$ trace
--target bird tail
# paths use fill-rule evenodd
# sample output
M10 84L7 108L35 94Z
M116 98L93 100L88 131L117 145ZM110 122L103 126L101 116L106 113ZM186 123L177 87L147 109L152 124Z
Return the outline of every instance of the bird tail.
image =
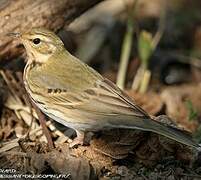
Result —
M181 143L191 147L195 148L199 151L201 150L201 146L193 140L193 139L190 133L188 132L177 128L166 124L161 122L159 122L150 118L145 119L139 118L133 118L129 120L124 120L118 119L116 122L112 121L113 126L120 128L135 129L137 129L145 131L150 131L164 136Z
M155 120L151 120L154 125L150 130L151 131L167 137L181 143L191 147L195 148L199 150L201 149L201 147L198 143L193 140L191 133L188 132L169 125L169 126L163 123L154 121Z

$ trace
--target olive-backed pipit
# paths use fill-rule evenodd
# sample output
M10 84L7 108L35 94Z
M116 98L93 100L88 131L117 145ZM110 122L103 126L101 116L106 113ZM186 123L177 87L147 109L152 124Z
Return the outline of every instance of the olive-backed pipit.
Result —
M52 32L48 30L40 28L35 28L25 33L18 35L27 51L28 59L24 72L24 80L26 89L35 104L48 116L64 125L74 129L78 132L95 131L114 128L139 129L145 131L151 131L167 137L189 146L199 148L199 145L192 140L191 136L178 129L153 120L146 112L136 105L134 101L130 98L121 90L117 86L107 79L103 77L93 69L69 53L65 48L61 40ZM78 133L79 136L84 133Z

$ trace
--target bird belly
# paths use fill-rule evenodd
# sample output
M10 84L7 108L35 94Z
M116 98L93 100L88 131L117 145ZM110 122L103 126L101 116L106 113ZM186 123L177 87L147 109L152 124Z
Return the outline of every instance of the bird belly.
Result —
M65 112L60 109L57 110L46 106L46 105L35 100L39 98L37 96L30 95L31 99L42 112L52 119L65 126L71 128L75 130L84 131L98 131L102 129L103 129L103 124L99 123L97 123L97 121L90 118L84 117L85 116L79 117L74 114L73 116L71 112L67 112L67 108L65 111Z
M90 129L93 129L91 125L88 123L89 124L78 122L76 121L78 120L68 117L67 117L64 119L56 116L52 114L46 113L50 118L62 124L67 127L71 128L75 130L86 131Z
M93 123L88 119L80 119L75 117L65 116L59 112L57 111L51 112L50 108L48 111L47 111L41 108L41 109L47 116L61 124L67 127L71 128L75 130L84 131L97 131L103 128L101 125L95 124L96 121L92 121L95 123Z

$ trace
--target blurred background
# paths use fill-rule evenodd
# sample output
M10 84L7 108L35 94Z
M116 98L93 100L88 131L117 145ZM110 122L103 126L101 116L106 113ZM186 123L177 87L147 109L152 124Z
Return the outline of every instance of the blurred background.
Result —
M16 40L5 35L10 32L22 32L34 27L45 27L54 31L60 36L67 50L84 62L90 65L101 74L115 83L129 95L134 101L151 115L156 116L164 114L170 117L172 121L180 127L192 133L194 138L201 143L201 0L195 0L191 1L185 0L108 0L63 0L59 1L53 0L48 1L36 0L35 1L29 0L25 1L21 0L14 1L6 0L0 0L0 107L1 116L0 123L0 143L6 143L22 137L29 131L31 141L48 142L38 122L38 118L27 97L23 85L22 75L26 60L26 55L23 46ZM69 137L73 136L72 130L63 127L48 120L46 125L51 132L52 139L56 144L67 142ZM13 147L17 146L15 142Z
M200 1L170 0L172 1L155 0L151 1L141 0L137 1L127 0L124 1L120 0L109 0L101 3L94 8L88 11L58 33L64 40L67 49L76 56L93 67L104 76L115 82L118 86L126 91L146 110L153 115L166 114L176 121L179 125L190 131L198 133L201 115L201 91L200 87L201 73L201 63L200 59L201 53L201 46L200 42L201 32L201 13L200 11L201 5ZM65 35L64 31L67 31Z

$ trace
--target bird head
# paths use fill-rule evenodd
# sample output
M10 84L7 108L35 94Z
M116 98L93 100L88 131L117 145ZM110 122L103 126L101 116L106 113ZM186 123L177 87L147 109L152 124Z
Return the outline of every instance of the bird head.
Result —
M28 57L28 62L31 61L42 63L46 62L54 53L59 51L62 50L63 50L64 46L62 41L60 39L55 33L43 28L34 28L22 34L18 33L14 33L16 38L17 37L20 39L26 50Z

